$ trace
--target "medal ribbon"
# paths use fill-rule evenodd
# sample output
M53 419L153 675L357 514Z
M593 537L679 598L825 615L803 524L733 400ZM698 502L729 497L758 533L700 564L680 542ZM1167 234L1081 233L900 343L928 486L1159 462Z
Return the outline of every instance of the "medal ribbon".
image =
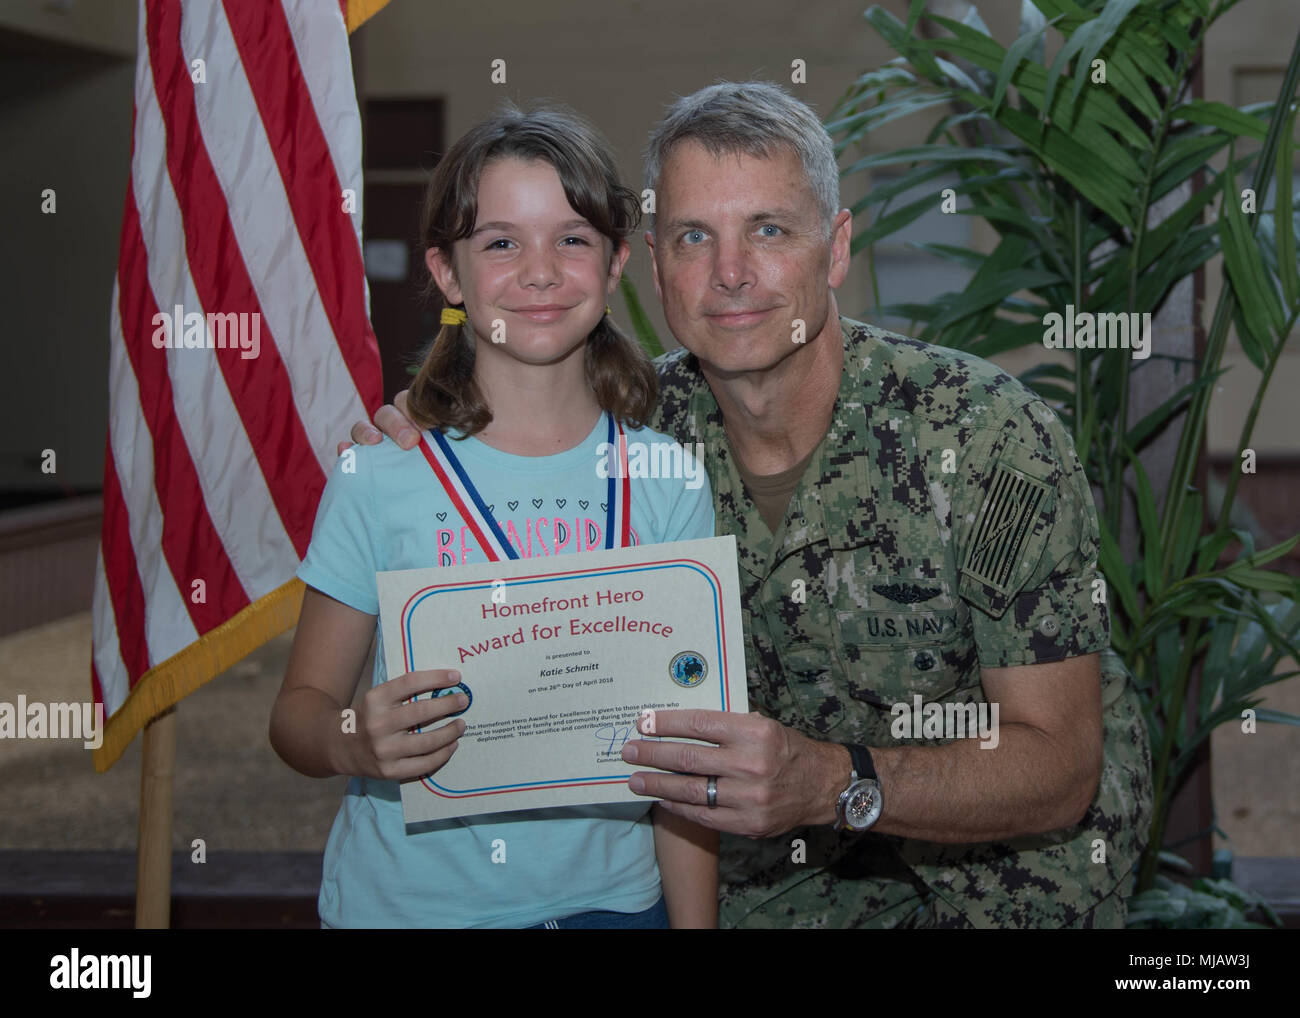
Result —
M474 483L452 449L450 442L439 429L434 428L421 433L420 448L457 512L471 531L488 560L519 559L519 554L493 518ZM606 508L605 548L614 548L615 533L619 535L619 547L630 545L630 480L628 466L626 437L622 426L607 411L610 464ZM615 451L619 457L616 466L613 459Z

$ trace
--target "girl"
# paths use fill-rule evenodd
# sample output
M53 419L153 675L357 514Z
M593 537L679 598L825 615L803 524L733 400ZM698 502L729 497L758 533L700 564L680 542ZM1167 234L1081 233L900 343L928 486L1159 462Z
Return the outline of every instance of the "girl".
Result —
M413 671L387 682L382 640L378 641L371 688L358 707L354 732L344 732L340 713L351 704L377 623L376 571L488 561L424 456L408 455L388 439L340 460L323 493L310 546L299 573L307 588L288 668L271 717L270 742L285 762L308 776L352 775L326 847L318 911L325 927L716 926L717 835L670 815L643 803L521 811L404 825L398 783L438 771L455 752L466 723L459 718L431 727L467 706L463 693L407 702L412 696L457 685L457 671ZM713 536L714 519L709 485L689 491L681 479L633 480L628 527L616 526L596 453L618 423L633 442L668 443L670 439L642 427L656 396L655 372L643 352L613 324L606 305L629 255L628 236L640 220L636 196L620 186L608 146L572 112L552 106L525 113L510 108L461 137L436 168L424 199L421 232L432 292L444 298L443 324L410 389L409 410L429 445L456 461L519 556L573 553L580 545L661 542Z

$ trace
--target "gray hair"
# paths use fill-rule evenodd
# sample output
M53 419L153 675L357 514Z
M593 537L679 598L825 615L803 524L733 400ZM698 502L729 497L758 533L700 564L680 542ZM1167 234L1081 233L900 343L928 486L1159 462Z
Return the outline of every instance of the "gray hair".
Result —
M764 158L772 156L777 146L788 145L799 158L809 185L818 202L828 232L839 209L839 174L831 138L812 109L774 83L755 81L740 83L723 81L676 100L651 134L644 165L645 186L657 191L662 168L674 145L689 139L699 142L714 156L742 152L750 156Z

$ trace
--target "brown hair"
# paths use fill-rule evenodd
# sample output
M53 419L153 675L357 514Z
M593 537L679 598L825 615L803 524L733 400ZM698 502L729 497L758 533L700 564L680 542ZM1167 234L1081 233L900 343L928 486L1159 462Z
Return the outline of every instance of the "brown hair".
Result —
M634 231L641 220L637 194L620 185L610 147L589 123L569 108L552 104L534 107L525 113L507 102L498 114L471 129L454 144L435 169L423 200L420 235L422 249L439 248L449 253L452 242L471 236L477 217L478 184L483 167L500 157L547 161L556 171L572 208L615 245ZM483 429L493 417L473 377L476 346L468 329L459 325L444 325L425 354L408 393L407 412L418 426L460 430L465 438ZM645 351L605 314L586 339L585 375L601 406L630 427L639 427L648 419L657 397L657 375ZM429 299L444 299L431 275L424 294Z

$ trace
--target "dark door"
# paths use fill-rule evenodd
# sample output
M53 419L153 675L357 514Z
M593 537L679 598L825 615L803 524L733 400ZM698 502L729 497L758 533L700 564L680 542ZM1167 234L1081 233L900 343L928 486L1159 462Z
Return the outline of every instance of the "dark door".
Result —
M371 100L365 101L365 180L363 237L371 306L371 319L381 352L385 401L409 384L411 369L438 330L438 306L428 306L419 295L428 277L418 239L420 209L428 176L444 149L444 117L442 99Z

